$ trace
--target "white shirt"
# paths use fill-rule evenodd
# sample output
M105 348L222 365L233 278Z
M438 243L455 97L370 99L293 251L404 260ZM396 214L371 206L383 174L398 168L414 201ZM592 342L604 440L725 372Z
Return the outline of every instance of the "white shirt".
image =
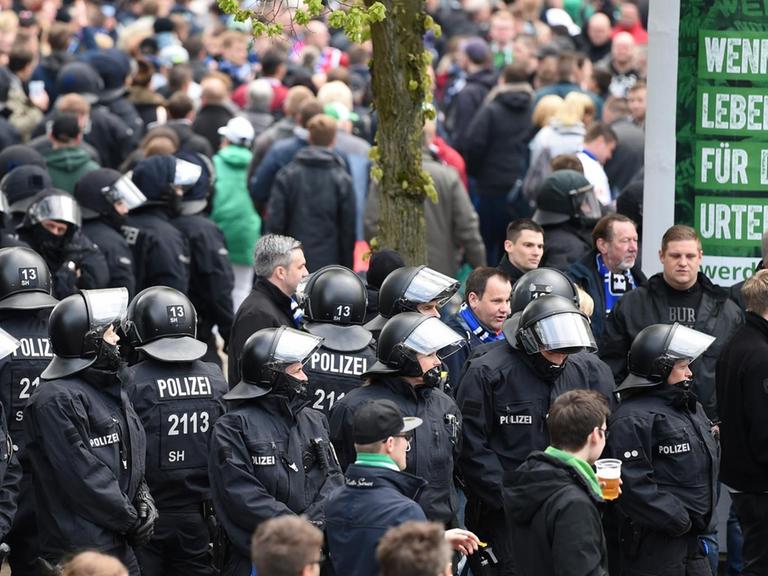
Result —
M591 157L582 150L576 154L582 163L585 178L594 186L594 192L596 197L600 203L606 206L612 203L611 191L608 179L603 167L599 162Z

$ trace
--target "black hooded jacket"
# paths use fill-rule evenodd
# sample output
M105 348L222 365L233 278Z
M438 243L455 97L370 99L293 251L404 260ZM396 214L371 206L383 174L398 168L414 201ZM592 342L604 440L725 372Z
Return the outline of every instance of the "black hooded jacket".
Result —
M532 124L530 111L532 99L531 91L527 84L503 86L490 94L489 98L473 119L462 140L460 150L466 161L468 174L476 179L479 190L483 193L506 193L511 189L517 180L524 177L529 155L528 144L532 130Z
M507 473L504 480L504 505L511 531L517 569L522 576L608 576L608 563L605 538L603 533L599 508L602 501L589 486L585 478L573 467L543 452L533 452L517 470Z

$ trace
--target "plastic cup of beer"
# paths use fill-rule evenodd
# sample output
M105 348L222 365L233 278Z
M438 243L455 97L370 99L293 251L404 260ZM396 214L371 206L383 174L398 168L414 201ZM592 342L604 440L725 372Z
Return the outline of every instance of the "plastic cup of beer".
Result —
M606 500L613 500L618 498L619 494L620 479L622 461L617 459L600 459L595 462L596 475L601 485L603 498Z

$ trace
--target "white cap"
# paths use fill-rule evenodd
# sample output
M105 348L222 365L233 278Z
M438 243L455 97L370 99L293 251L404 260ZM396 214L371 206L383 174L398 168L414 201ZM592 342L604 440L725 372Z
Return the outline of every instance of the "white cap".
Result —
M242 117L234 117L228 121L226 125L218 129L218 134L226 138L230 143L249 147L255 135L254 129L251 123L246 119Z
M549 26L563 26L567 29L570 36L576 36L581 33L581 29L578 25L574 23L570 15L564 10L560 8L551 8L546 11L545 16L546 21Z

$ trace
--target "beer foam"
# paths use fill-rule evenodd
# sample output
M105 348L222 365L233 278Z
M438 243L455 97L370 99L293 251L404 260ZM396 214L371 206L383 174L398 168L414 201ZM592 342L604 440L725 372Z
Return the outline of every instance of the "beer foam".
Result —
M602 467L598 468L597 472L597 476L602 479L616 479L620 478L621 469L617 466L613 467Z

